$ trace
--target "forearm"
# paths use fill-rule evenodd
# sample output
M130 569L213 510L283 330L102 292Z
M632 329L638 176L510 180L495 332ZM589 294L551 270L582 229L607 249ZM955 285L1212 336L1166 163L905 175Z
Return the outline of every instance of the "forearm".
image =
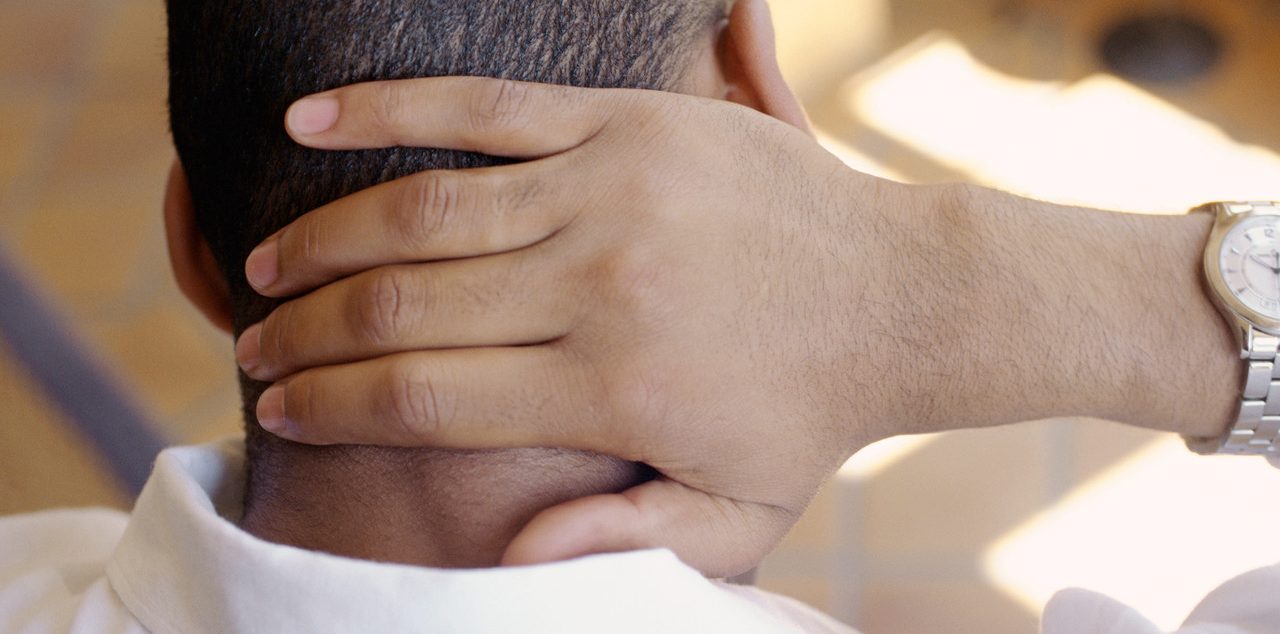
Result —
M1200 437L1221 434L1237 407L1243 367L1228 327L1212 303L1202 283L1201 262L1212 219L1207 213L1187 216L1146 216L1058 206L975 187L935 188L944 194L934 208L939 226L951 226L950 239L955 241L956 277L944 286L960 323L952 324L955 371L950 380L941 382L937 402L947 404L930 413L934 429L974 427L1059 417L1093 417Z

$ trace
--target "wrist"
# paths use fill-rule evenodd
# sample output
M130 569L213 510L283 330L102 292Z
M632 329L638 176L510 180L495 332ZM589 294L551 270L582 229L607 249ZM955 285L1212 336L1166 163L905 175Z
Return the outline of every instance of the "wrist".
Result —
M1242 370L1229 329L1213 305L1202 281L1201 260L1211 221L1207 216L1140 216L1053 205L972 186L930 187L933 203L924 207L930 223L948 240L941 259L953 274L925 271L921 281L935 288L934 311L924 311L942 358L950 367L933 369L932 405L920 409L920 423L930 431L1064 417L1092 417L1191 435L1218 435L1233 412Z
M1154 385L1148 393L1165 407L1138 403L1122 421L1150 428L1201 438L1220 437L1238 413L1246 366L1240 356L1241 342L1214 302L1204 275L1204 252L1213 223L1212 213L1195 213L1185 215L1151 218L1158 226L1149 229L1172 261L1170 271L1164 278L1170 300L1164 309L1176 311L1162 316L1167 325L1150 334L1160 334L1170 340L1153 360L1168 368L1161 385Z

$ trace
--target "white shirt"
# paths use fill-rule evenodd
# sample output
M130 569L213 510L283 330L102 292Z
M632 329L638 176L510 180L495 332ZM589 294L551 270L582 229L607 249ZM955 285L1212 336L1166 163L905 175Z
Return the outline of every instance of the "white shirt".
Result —
M0 520L0 633L218 633L425 632L445 634L470 632L569 633L772 633L811 632L853 634L853 630L794 600L757 590L707 580L665 550L596 556L544 566L477 570L442 570L348 559L260 541L237 528L244 458L242 441L234 440L201 447L175 448L162 453L132 515L103 510L56 511ZM1280 632L1280 565L1244 575L1216 590L1191 616L1184 634ZM1054 599L1044 617L1043 634L1146 634L1159 631L1136 613L1098 594L1068 590Z

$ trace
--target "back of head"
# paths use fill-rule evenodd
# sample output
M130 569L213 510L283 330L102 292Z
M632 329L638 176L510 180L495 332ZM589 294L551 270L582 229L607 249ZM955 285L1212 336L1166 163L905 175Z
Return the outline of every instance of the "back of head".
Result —
M252 247L305 211L374 184L427 169L496 165L501 159L468 153L415 149L325 153L296 146L283 131L283 114L291 102L304 95L362 81L455 75L484 76L588 87L618 87L671 90L680 82L697 36L724 14L725 0L169 0L170 107L174 140L193 192L197 222L230 284L237 332L263 318L273 306L252 292L243 275L243 262Z
M208 242L230 289L236 333L265 318L278 302L255 295L243 275L243 263L254 246L306 211L374 184L433 168L463 168L499 164L499 159L475 154L425 149L328 152L305 149L286 136L282 122L288 105L304 95L362 81L453 75L474 75L590 87L620 87L671 90L681 81L698 37L725 15L725 0L169 0L170 107L174 140L191 186L198 228ZM259 430L252 408L265 386L242 377L250 474L246 505L271 494L280 479L289 477L285 456L303 454L322 460L350 460L351 452L378 451L357 460L413 463L434 452L297 447ZM593 461L618 462L595 456Z

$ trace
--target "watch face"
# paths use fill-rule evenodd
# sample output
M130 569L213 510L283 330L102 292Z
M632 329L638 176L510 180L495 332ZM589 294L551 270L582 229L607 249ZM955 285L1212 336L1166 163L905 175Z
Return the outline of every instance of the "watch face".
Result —
M1267 216L1263 215L1245 219L1231 229L1224 240L1220 256L1220 270L1228 291L1246 306L1273 320L1280 320L1280 216Z

